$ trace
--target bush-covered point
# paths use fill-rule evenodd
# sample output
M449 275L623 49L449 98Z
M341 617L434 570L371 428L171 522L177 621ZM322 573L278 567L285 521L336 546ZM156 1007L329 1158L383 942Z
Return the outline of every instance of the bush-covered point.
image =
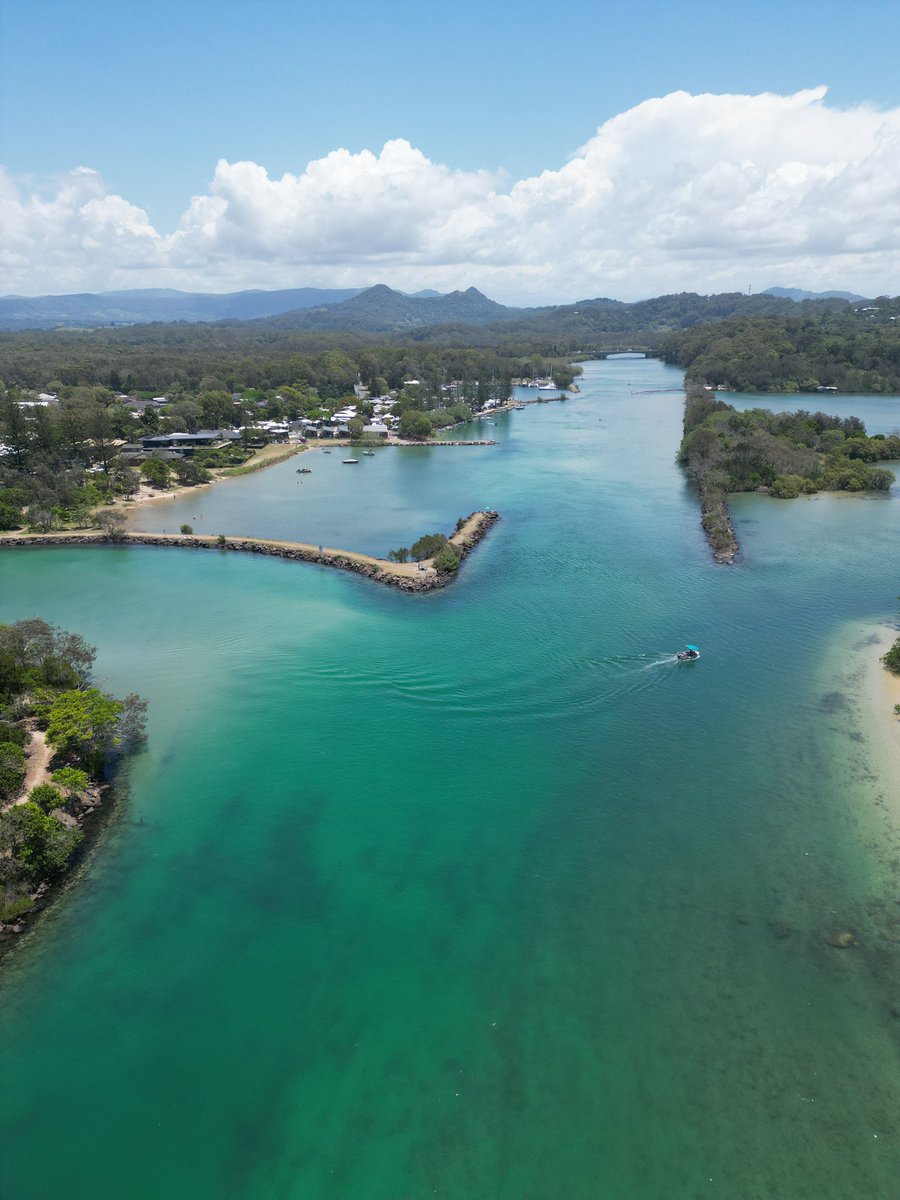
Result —
M799 496L804 484L803 478L797 475L789 474L778 476L774 481L771 488L772 495L778 498L786 499L795 498Z
M71 799L89 791L91 777L100 778L112 760L137 749L144 737L146 703L134 694L119 700L88 686L95 652L80 636L70 634L35 617L0 626L0 802L0 921L28 910L35 884L63 870L83 836L62 811L60 820L53 813L72 804L74 812L80 808ZM52 773L51 781L32 788L25 803L11 803L19 798L27 776L27 757L23 747L32 736L23 723L28 715L36 716L38 726L47 729L47 742L64 758L64 764Z
M898 637L894 644L883 657L882 661L886 668L893 673L900 675L900 637Z
M69 829L54 817L44 812L37 804L27 802L6 812L0 831L0 851L7 853L14 863L22 869L28 878L38 879L57 873L63 869L84 836L79 829Z

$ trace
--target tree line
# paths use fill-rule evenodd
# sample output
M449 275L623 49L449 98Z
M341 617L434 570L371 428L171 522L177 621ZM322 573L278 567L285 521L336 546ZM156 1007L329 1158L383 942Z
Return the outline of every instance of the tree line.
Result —
M374 396L400 389L406 380L417 379L424 394L437 403L442 385L461 380L465 401L478 401L477 386L484 390L520 376L552 373L561 386L568 386L576 375L568 357L543 354L531 340L512 348L472 344L465 328L450 346L417 343L408 335L399 340L352 333L298 333L269 327L259 322L207 325L166 324L83 331L31 331L24 333L0 333L0 378L7 387L57 391L59 386L101 387L130 394L158 395L178 390L194 395L207 391L243 392L250 388L271 391L290 387L313 390L325 402L343 396L360 380Z
M812 392L823 386L850 393L900 394L900 300L883 297L866 306L811 316L738 317L711 324L704 324L670 335L661 345L662 358L685 369L688 380L737 391Z

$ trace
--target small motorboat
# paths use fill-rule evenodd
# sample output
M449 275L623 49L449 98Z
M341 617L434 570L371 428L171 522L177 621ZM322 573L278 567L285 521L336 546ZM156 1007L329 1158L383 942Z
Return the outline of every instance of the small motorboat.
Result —
M311 473L311 468L305 467L297 469L296 473L301 474L307 474Z
M678 661L686 662L687 661L693 661L699 659L700 655L699 649L695 646L691 645L686 645L684 650L677 653L676 657Z
M364 456L374 456L375 451L371 450L368 450L364 451Z
M357 464L360 460L356 458L346 458L341 461L345 464Z
M332 451L329 449L323 449L322 453L323 452L325 454L330 454Z

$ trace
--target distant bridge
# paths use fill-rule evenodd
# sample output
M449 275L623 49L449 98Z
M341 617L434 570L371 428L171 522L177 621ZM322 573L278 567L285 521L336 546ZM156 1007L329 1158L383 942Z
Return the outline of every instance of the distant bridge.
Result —
M611 356L627 354L649 358L659 357L659 350L648 347L620 347L615 349L599 350L593 353L596 359L606 359Z

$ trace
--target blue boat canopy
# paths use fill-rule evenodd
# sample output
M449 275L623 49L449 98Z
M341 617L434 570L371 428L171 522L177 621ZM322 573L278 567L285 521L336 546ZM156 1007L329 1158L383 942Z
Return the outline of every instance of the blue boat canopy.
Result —
M691 651L695 651L699 652L699 651L698 647L694 646L695 645L686 644L686 649Z

